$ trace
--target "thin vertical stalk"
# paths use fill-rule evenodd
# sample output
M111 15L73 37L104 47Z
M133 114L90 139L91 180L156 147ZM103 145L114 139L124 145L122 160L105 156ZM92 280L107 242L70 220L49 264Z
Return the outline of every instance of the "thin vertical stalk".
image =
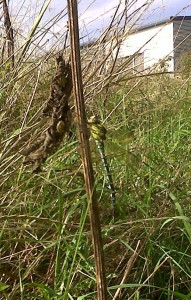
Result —
M70 33L71 51L72 79L73 77L73 88L75 103L75 108L77 120L77 124L79 133L79 137L82 161L84 173L84 177L86 188L88 203L92 235L93 246L94 250L95 266L96 273L97 293L97 300L107 300L107 292L105 271L102 241L98 207L97 202L95 191L93 171L90 150L87 126L85 108L83 93L82 79L81 68L80 56L79 35L78 17L77 0L68 0L69 28Z
M12 60L11 61L11 67L14 68L14 41L13 30L10 17L8 5L6 0L4 0L2 1L3 5L4 23L4 25L6 33L7 47L7 51L8 59Z
M35 20L30 31L25 43L22 48L21 53L18 59L17 65L18 67L21 61L24 57L31 42L32 38L33 38L38 26L44 15L51 1L52 0L47 0L43 5L39 14Z

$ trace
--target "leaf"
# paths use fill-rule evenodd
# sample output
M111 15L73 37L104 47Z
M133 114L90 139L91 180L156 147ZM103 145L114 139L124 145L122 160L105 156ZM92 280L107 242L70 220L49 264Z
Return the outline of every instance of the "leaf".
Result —
M172 221L173 221L173 218L172 218L165 220L165 222L161 225L161 229L167 224Z
M4 283L0 282L0 292L4 291L5 290L10 286Z
M176 196L172 193L170 191L169 196L171 199L172 200L175 202L176 200L177 202L177 200Z
M179 299L189 300L190 299L191 300L191 294L190 293L187 295L185 295L181 293L177 292L173 292L173 296L174 295Z
M92 292L90 293L89 293L85 295L80 296L76 299L78 300L82 300L85 299L85 298L90 296L91 295L96 294L96 292ZM88 297L88 299L89 299L89 298Z

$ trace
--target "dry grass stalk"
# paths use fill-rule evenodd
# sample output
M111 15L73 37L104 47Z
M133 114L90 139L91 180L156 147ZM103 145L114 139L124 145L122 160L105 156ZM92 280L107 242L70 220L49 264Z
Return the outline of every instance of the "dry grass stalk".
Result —
M78 15L77 8L77 1L68 0L69 22L71 44L72 54L72 63L73 85L77 123L79 132L79 136L81 147L81 153L84 172L84 177L85 181L88 200L90 220L91 226L93 246L94 250L95 264L96 273L97 293L97 300L107 300L107 294L106 279L104 262L102 241L98 207L97 203L97 199L95 193L93 170L91 158L89 142L88 137L88 131L86 121L86 117L84 101L83 92L81 69L80 57L79 38Z
M6 0L4 0L2 1L3 5L4 23L6 33L7 47L7 55L8 57L11 61L11 67L14 68L14 41L13 30L9 13L9 9ZM2 52L2 62L3 60L4 52L3 54Z

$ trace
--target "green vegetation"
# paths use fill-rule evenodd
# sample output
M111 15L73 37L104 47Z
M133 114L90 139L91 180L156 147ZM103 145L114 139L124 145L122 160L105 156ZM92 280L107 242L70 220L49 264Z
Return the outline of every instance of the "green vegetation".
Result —
M96 188L99 201L108 285L110 299L132 299L136 300L151 299L191 299L191 258L190 243L191 239L190 208L191 157L190 152L191 136L190 91L190 80L184 81L161 75L159 76L146 76L140 80L134 79L123 82L119 89L117 85L109 89L106 104L104 91L98 94L91 103L87 103L87 112L90 116L94 112L99 114L108 130L105 146L117 193L118 216L114 222L112 218L112 209L109 194L100 159L93 141L91 145L96 181ZM23 132L34 135L43 128L43 123L38 112L46 98L49 87L47 77L40 76L35 96L26 119L26 124L23 120L27 109L25 103L30 103L36 80L39 79L35 70L24 83L23 79L7 87L1 95L2 106L1 121L1 139L2 157L12 146L12 151L6 155L2 162L0 200L1 198L0 233L1 260L0 267L0 299L55 299L95 299L95 278L90 229L80 156L75 134L70 141L65 140L59 150L44 163L42 172L38 174L31 173L31 168L22 164L23 157L18 153L27 137L21 135L21 140L17 140L21 127ZM11 100L13 96L18 99L7 104L6 99Z
M137 22L144 14L153 1L148 1L127 17L127 11L133 4L125 0L125 5L121 11L119 4L109 26L99 39L83 48L81 53L87 117L98 114L108 131L105 148L116 191L117 217L113 220L109 190L100 157L93 139L90 143L95 176L95 186L99 207L103 239L108 291L108 299L135 300L191 300L191 200L191 156L190 152L191 138L191 98L190 61L187 56L182 58L183 79L165 75L153 74L148 70L136 78L130 65L130 58L118 64L117 57L119 44L128 31L129 24L133 27L133 17ZM58 149L43 164L42 172L34 174L30 165L24 164L24 158L21 154L28 141L37 138L47 127L47 120L42 111L49 96L51 80L55 68L53 62L57 50L69 44L67 24L59 37L52 31L55 43L49 53L43 52L47 33L51 36L51 30L67 12L67 7L42 25L43 18L51 0L47 0L38 6L36 1L36 18L31 17L31 28L25 41L15 43L14 51L3 54L0 75L0 255L0 300L91 300L96 299L96 281L90 225L79 146L74 121L71 139L65 138ZM107 45L114 33L122 39ZM67 58L70 53L69 46L64 53ZM74 108L72 96L70 106ZM15 64L9 60L12 55Z

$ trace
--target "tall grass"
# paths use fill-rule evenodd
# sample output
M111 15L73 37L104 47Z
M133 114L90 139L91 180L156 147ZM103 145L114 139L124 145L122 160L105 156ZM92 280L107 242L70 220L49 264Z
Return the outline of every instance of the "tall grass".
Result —
M185 89L182 89L183 81L162 77L151 80L144 79L141 85L135 89L107 121L108 133L106 148L117 192L118 217L115 223L111 223L112 211L107 188L99 159L92 141L92 154L95 165L96 183L100 206L107 274L111 299L120 286L120 299L184 299L190 292L190 242L191 232L189 219L190 215L190 127L189 80ZM47 161L41 174L32 175L29 167L22 167L22 161L16 161L2 178L1 197L1 273L2 291L5 299L25 299L72 299L89 294L86 299L95 299L95 281L91 248L90 232L84 186L78 150L75 141L65 144L51 157ZM107 107L98 108L96 103L92 104L92 110L100 110L100 115L107 116L126 93L126 86L120 91L110 94ZM136 244L138 245L136 258L133 264L129 266L130 259L135 255ZM130 268L127 278L122 281L126 268ZM159 98L161 87L164 92Z

